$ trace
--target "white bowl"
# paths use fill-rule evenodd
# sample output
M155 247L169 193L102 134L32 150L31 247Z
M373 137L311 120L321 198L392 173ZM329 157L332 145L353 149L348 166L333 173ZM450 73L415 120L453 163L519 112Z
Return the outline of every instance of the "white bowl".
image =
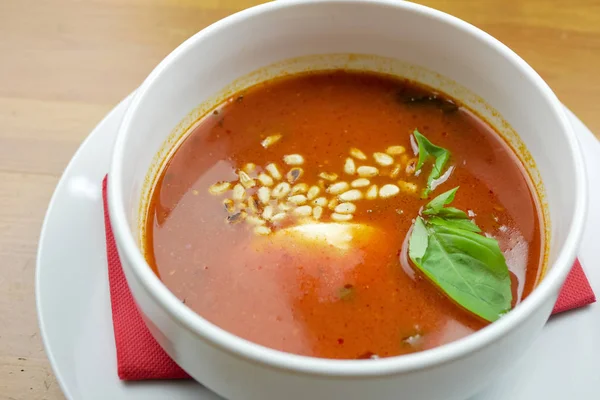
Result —
M109 179L109 204L115 237L130 289L153 335L178 364L201 383L228 399L329 399L362 400L368 398L438 400L463 399L475 393L508 368L530 344L545 323L573 261L582 232L587 198L581 152L558 99L533 69L507 47L480 30L456 18L422 6L392 0L364 1L290 1L269 3L235 14L199 32L166 57L139 88L122 122L115 147ZM165 287L148 266L140 250L140 223L151 176L157 171L157 160L166 155L190 120L189 113L200 104L215 103L224 87L235 89L291 68L297 70L306 67L306 60L273 66L231 85L233 81L267 65L298 56L344 53L371 54L400 62L371 61L365 56L353 64L353 58L346 58L350 67L377 69L405 75L450 93L488 117L514 145L519 141L493 109L512 126L533 157L545 191L543 199L551 224L547 275L530 296L502 319L459 341L420 353L378 360L328 360L288 354L254 344L222 330L187 308ZM337 66L344 57L312 57L320 67Z

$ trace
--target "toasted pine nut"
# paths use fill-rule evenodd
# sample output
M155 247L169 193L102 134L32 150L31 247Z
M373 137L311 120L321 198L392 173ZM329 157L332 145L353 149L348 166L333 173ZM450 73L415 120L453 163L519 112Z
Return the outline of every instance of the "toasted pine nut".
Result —
M350 151L350 155L357 159L362 160L366 160L367 158L365 154L360 150L356 148L351 148Z
M253 196L249 196L248 201L248 208L252 213L257 214L258 214L258 205L255 198Z
M380 188L379 192L379 196L383 198L388 198L397 195L400 191L400 190L397 185L389 184L385 184Z
M262 218L266 220L270 220L273 217L274 211L273 207L270 204L263 209L262 216Z
M307 198L310 200L312 200L316 198L320 192L320 188L317 186L311 186L307 193Z
M231 186L231 182L219 182L210 186L208 190L211 194L215 195L219 195L224 193L228 190L229 190Z
M414 193L416 192L418 188L416 184L414 183L403 181L397 181L398 185L402 190L410 193Z
M335 181L338 177L338 175L334 173L321 172L318 176L328 181L332 181L331 182Z
M399 155L404 153L405 152L405 148L404 147L399 145L394 145L396 146L390 146L386 149L386 153L393 156L394 155Z
M331 217L334 221L341 222L346 222L352 220L353 216L352 214L345 214L333 213L332 212Z
M377 185L373 185L367 190L366 194L366 198L371 200L377 198L378 191L378 187Z
M225 209L228 213L232 213L236 210L235 209L234 203L232 199L224 199L223 202Z
M321 206L317 206L313 208L313 217L318 220L319 219L321 218L323 212L323 208Z
M327 205L327 206L330 210L334 210L335 208L339 203L338 199L336 198L332 198L334 199L331 199Z
M351 187L356 188L367 187L370 183L370 181L368 179L364 178L360 178L351 182Z
M281 212L272 216L271 221L274 222L278 222L286 218L287 214L285 212Z
M265 226L257 226L256 228L255 226L254 232L259 235L268 235L271 233L271 229Z
M343 193L338 196L339 200L346 202L360 200L363 196L363 195L361 191L357 189L353 189Z
M246 219L247 222L253 225L263 225L267 222L266 221L259 217L250 215L252 216L248 216Z
M246 188L248 189L253 187L256 186L256 182L254 179L250 178L248 174L246 172L242 171L238 171L238 175L240 179L240 183Z
M359 176L362 177L368 178L376 176L379 174L379 170L375 167L369 166L359 166L357 170Z
M335 212L341 214L351 214L355 212L356 210L356 205L352 203L348 202L347 202L339 204L335 208Z
M264 204L268 204L270 200L271 194L271 190L267 187L263 187L258 188L257 195L258 199Z
M245 211L240 211L240 212L230 215L227 217L226 218L226 222L231 223L231 224L238 223L242 221L246 218L247 214Z
M312 207L308 205L304 205L294 209L294 214L301 216L310 216L312 213Z
M353 175L356 173L356 166L354 160L351 158L347 158L344 165L344 171L346 174Z
M391 156L385 153L377 152L373 154L374 159L379 165L384 166L389 166L393 164L394 160Z
M342 181L335 183L331 185L326 189L327 193L334 194L338 194L348 190L349 186L350 185L346 182Z
M314 205L323 207L327 205L328 203L327 199L324 197L320 197L316 199L313 202Z
M271 163L267 165L266 166L265 168L275 180L281 180L282 178L282 176L276 164L272 163Z
M286 196L290 192L291 188L288 182L282 182L277 185L274 188L271 193L271 196L275 198L280 199Z
M307 193L308 189L308 185L304 183L300 183L293 186L291 192L292 195L299 194Z
M273 178L265 173L260 173L257 178L260 183L264 186L272 186L274 183Z
M234 201L240 201L244 199L246 194L244 187L240 184L238 182L233 188L233 190L232 197Z
M302 205L306 203L307 199L305 195L299 194L297 195L295 195L288 198L289 199L287 200L296 205Z
M298 168L296 167L294 168L293 168L287 173L286 178L289 182L293 184L294 183L302 176L304 172L302 168Z
M304 162L304 157L298 154L291 154L289 155L284 155L283 159L286 164L289 165L302 165Z
M252 174L256 169L256 164L252 163L248 163L243 167L243 171L247 173L248 174Z
M282 135L280 134L275 134L270 136L269 136L262 141L261 140L261 145L265 148L267 148L278 142L282 137Z

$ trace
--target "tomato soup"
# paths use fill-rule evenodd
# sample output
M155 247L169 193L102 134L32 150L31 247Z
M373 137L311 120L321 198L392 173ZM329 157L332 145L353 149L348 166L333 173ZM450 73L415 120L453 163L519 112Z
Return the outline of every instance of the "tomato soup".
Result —
M425 350L460 338L488 325L525 298L532 290L541 276L543 253L543 223L536 194L527 173L513 151L485 121L453 99L409 81L380 74L343 71L302 73L261 83L231 97L195 124L165 165L152 193L145 234L146 258L164 284L190 308L214 324L245 339L277 350L309 356L344 359L389 357Z

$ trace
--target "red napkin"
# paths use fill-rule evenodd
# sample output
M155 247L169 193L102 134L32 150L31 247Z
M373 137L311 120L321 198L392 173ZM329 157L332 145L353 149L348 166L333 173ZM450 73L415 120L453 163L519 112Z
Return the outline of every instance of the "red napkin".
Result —
M104 216L105 220L106 241L113 323L117 354L118 374L120 379L127 380L174 379L189 378L188 374L184 371L168 356L151 335L140 314L129 290L122 268L117 251L109 219L106 191L107 181L105 176L103 183ZM595 302L595 297L583 270L578 260L576 260L570 273L567 278L553 310L553 314L580 307Z

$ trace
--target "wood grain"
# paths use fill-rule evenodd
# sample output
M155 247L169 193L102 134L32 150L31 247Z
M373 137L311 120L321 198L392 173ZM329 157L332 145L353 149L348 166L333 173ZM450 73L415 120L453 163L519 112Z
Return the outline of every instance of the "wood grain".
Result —
M48 400L63 399L41 345L35 311L34 286L35 255L40 228L47 204L62 171L81 142L100 119L116 104L137 86L155 65L176 46L192 34L222 17L258 2L250 0L6 0L0 2L0 156L0 328L0 400ZM567 2L556 0L424 0L422 3L456 15L491 33L516 51L544 77L562 101L576 113L595 132L600 132L600 115L596 101L600 91L600 0L574 0Z

